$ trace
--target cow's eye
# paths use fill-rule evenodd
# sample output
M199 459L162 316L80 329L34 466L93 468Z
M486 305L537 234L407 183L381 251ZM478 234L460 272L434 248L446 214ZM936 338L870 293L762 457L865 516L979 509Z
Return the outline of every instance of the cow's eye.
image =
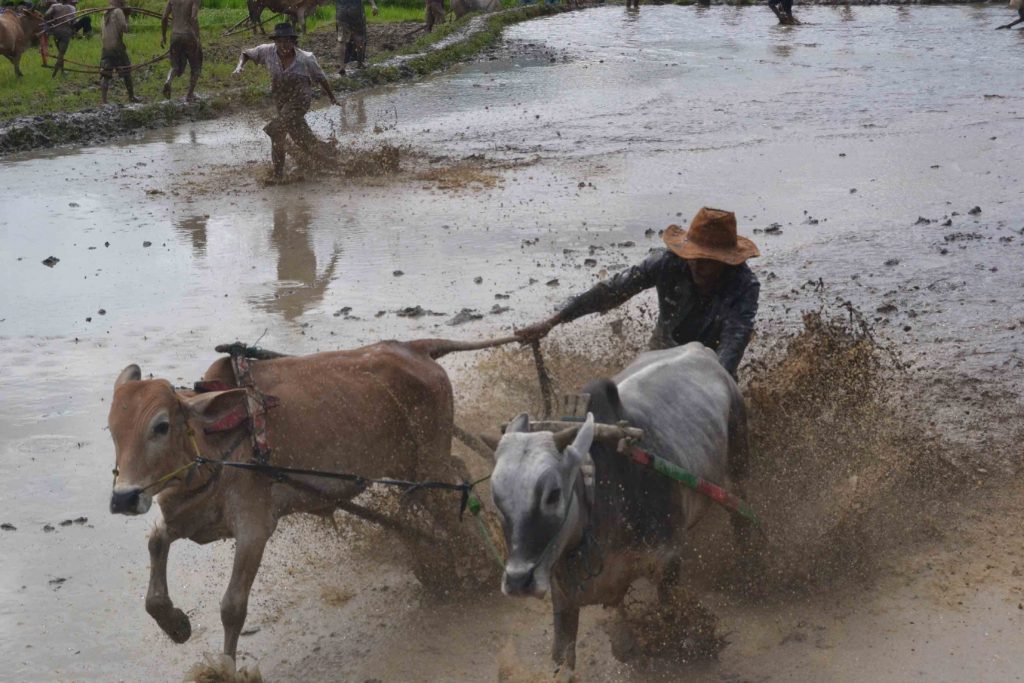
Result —
M158 422L153 428L153 433L158 436L164 436L168 434L170 426L169 422Z
M561 493L560 489L556 488L549 490L545 497L545 505L550 506L555 506L559 503L560 499Z

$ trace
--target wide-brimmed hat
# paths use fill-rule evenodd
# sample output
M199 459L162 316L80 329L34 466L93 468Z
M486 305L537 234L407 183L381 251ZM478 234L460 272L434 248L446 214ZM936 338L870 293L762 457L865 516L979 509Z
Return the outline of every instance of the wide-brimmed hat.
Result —
M670 225L663 233L664 244L674 253L684 259L709 259L736 266L750 258L760 256L757 246L750 240L737 234L735 213L704 207L699 210L691 222L689 230L685 230L677 225Z
M294 27L289 23L279 23L275 25L273 32L270 37L272 40L283 39L292 39L297 40L299 36Z

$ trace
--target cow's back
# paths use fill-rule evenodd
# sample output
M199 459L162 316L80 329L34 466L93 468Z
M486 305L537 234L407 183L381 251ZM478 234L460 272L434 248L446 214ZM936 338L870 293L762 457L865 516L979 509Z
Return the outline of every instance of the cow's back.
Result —
M26 41L23 34L21 23L13 10L8 9L0 13L0 54L6 55L13 55L24 50Z
M652 452L674 462L693 474L720 483L725 482L728 469L728 444L730 416L743 402L735 382L718 361L713 351L697 341L680 347L644 353L614 378L625 417L631 423L645 430L645 446Z
M418 456L438 457L437 449L450 440L453 409L452 387L444 370L432 359L398 342L384 342L357 349L258 361L254 363L253 377L258 390L279 400L279 405L268 412L267 422L273 462L283 465L357 471L367 476L414 476ZM207 379L218 379L235 384L228 358L219 359L203 377Z

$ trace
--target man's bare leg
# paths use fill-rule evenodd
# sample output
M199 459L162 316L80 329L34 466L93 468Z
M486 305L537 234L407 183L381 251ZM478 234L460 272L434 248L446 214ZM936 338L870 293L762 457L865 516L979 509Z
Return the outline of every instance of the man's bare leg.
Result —
M190 76L188 90L185 99L186 102L195 102L197 99L195 93L195 89L200 76L199 70L190 70Z
M134 95L133 80L131 74L131 72L126 70L123 74L122 77L127 91L129 102L134 103L138 103L142 101Z
M173 65L168 72L167 77L164 84L162 93L165 100L171 98L171 84L175 74L175 70Z

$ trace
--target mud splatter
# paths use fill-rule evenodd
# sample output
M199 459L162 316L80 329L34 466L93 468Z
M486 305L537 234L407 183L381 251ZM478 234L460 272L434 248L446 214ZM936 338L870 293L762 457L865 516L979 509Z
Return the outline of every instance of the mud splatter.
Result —
M241 667L236 671L233 661L225 655L206 654L203 661L192 666L186 673L183 679L183 683L263 683L263 678L257 666L247 667Z

